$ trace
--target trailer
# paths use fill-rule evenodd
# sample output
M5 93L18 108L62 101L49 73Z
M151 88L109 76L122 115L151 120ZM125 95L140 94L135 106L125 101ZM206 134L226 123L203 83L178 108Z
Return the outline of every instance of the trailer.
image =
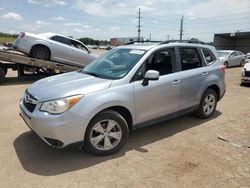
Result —
M84 67L84 66L81 67L69 65L64 63L59 63L59 62L37 59L29 57L26 55L17 51L11 50L0 50L0 83L4 82L8 69L13 69L11 70L17 71L18 79L33 76L50 76L56 74L62 73L79 70L80 69Z

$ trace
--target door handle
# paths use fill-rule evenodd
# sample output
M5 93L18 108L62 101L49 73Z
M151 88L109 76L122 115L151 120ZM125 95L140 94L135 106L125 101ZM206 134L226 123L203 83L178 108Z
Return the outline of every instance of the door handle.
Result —
M173 83L171 84L176 85L178 84L182 81L180 80L175 80L171 82Z
M203 71L202 76L207 76L208 74L208 72L204 72Z

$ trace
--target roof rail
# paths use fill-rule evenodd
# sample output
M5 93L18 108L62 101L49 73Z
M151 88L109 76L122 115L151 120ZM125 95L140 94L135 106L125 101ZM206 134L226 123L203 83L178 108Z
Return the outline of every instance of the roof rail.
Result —
M167 40L162 42L161 41L160 46L162 44L175 43L173 42L178 43L187 43L202 44L207 44L201 41L186 40Z
M128 45L137 43L141 44L139 43L160 43L163 41L132 41L123 45Z

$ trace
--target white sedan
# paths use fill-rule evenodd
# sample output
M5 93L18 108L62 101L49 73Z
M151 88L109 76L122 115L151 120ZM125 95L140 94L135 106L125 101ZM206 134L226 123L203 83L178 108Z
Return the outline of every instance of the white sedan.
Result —
M92 54L92 52L80 41L73 38L57 34L51 33L36 34L21 32L17 38L14 44L14 48L24 53L33 58L54 61L80 67L83 67L88 64L95 59L96 59L96 55Z
M243 53L239 51L229 50L218 50L217 52L219 56L219 57L226 67L238 66L242 66L243 67L245 62L244 60L246 59L246 55Z

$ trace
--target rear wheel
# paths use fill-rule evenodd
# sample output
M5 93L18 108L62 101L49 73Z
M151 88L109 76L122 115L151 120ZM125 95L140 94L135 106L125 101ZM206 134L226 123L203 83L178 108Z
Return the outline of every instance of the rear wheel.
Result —
M228 62L224 62L225 67L228 68Z
M85 143L84 143L86 150L95 155L110 155L117 152L118 151L123 147L127 140L129 131L127 123L125 119L118 113L112 110L108 110L100 113L95 117L93 119L88 126L88 127L85 134Z
M217 104L218 97L217 96L216 92L212 89L207 89L204 93L200 102L198 110L196 111L196 115L201 118L207 118L212 116L215 111Z
M46 46L38 45L36 46L34 46L31 51L30 56L33 58L45 60L49 60L50 58L50 51Z

